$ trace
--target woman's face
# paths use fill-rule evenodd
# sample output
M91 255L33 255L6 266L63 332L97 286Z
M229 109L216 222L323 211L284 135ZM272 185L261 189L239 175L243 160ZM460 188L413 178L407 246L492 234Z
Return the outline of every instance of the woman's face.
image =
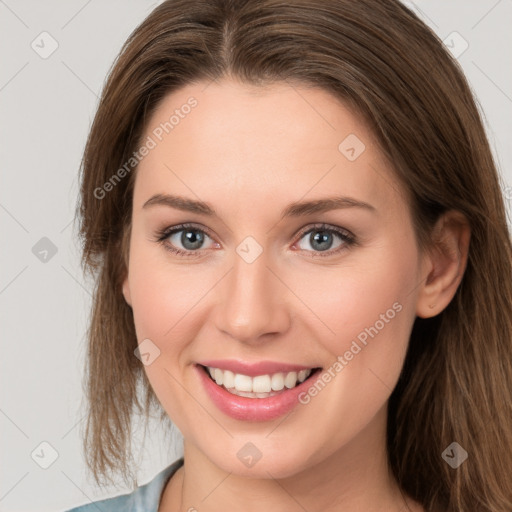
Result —
M149 120L135 180L128 276L123 285L124 296L133 309L136 331L145 371L160 402L189 445L223 470L243 475L285 477L357 446L356 454L383 446L387 401L399 377L416 311L417 292L424 270L405 197L366 124L326 91L281 83L263 88L227 81L192 84L167 96ZM208 376L203 366L212 366L219 385Z

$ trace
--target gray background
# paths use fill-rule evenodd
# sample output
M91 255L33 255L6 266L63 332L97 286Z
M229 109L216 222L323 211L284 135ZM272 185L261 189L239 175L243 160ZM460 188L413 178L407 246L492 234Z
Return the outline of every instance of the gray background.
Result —
M91 283L86 282L81 273L73 222L78 187L77 176L80 158L104 79L121 46L134 27L158 4L154 1L146 0L50 0L46 1L0 0L0 149L1 153L0 222L3 242L0 265L1 342L2 346L0 400L0 511L56 511L126 490L120 485L109 490L98 490L86 473L81 451L80 428L83 424L82 381L85 331L91 298ZM456 30L470 46L458 57L486 116L486 127L504 182L502 188L508 204L512 199L512 32L512 0L420 0L407 2L443 40L453 41L454 51L462 51L464 42L451 34ZM147 445L135 444L140 462L139 481L147 481L182 453L179 435L170 443L164 443L161 429L153 421ZM45 470L41 466L51 462L54 449L58 458ZM47 57L54 44L59 47Z

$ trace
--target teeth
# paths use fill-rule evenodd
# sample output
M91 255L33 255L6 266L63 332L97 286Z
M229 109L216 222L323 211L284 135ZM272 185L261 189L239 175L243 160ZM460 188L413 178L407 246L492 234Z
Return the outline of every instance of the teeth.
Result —
M271 391L271 379L269 375L260 375L262 376L257 376L252 379L252 391L256 393L267 393Z
M223 373L223 385L227 388L234 388L234 377L235 377L234 373L226 369Z
M291 372L286 375L286 376L284 380L284 383L286 387L290 389L294 387L296 387L295 386L297 382L297 372Z
M310 374L306 373L309 371L307 370L302 370L298 372L298 378L299 382L303 382L307 377Z
M218 385L222 385L223 383L223 372L219 369L215 369L214 372L214 379Z
M283 390L285 388L290 389L302 382L311 374L312 369L302 370L298 372L278 373L270 375L269 374L252 377L241 374L235 374L228 370L222 370L218 368L207 367L208 372L212 378L219 386L223 386L231 392L240 396L246 396L258 398L265 398L274 394L274 392Z
M284 387L284 374L282 373L277 373L272 376L271 382L271 386L272 390L279 391L283 389Z
M251 392L253 391L252 386L252 379L251 377L240 374L235 374L234 381L234 386L236 390L240 391Z

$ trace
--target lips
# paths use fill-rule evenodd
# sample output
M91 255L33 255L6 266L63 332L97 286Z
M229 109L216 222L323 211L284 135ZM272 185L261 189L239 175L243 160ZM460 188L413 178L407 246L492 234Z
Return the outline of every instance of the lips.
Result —
M194 365L200 380L207 394L214 404L224 413L238 420L253 421L262 421L274 419L285 414L290 411L299 403L298 396L309 387L321 372L321 368L308 366L264 361L252 365L238 361L228 360L210 360ZM280 375L286 375L288 382L278 392L271 388L269 392L257 392L241 391L234 387L234 380L225 383L231 388L226 388L221 382L220 386L212 376L211 368L217 368L217 378L220 373L224 377L232 373L236 377L243 377L239 382L246 383L250 382L254 383L268 380L272 376L279 381ZM270 389L267 382L266 390Z

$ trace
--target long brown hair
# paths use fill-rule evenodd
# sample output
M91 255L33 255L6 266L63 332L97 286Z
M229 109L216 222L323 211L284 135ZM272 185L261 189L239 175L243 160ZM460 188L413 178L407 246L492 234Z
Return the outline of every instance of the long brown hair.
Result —
M127 270L133 183L137 166L117 172L136 152L147 120L166 94L194 81L234 77L243 82L258 85L286 81L323 88L352 107L366 119L409 196L419 246L428 247L430 229L441 214L450 209L461 211L472 227L467 268L455 296L447 308L434 318L415 320L403 372L389 402L388 445L390 467L401 488L429 511L512 511L512 298L511 245L499 178L475 101L464 75L441 41L416 15L397 0L299 0L291 2L272 0L168 0L156 8L129 37L110 73L88 139L82 163L79 215L84 269L93 273L96 285L88 338L86 377L88 412L84 437L85 458L98 483L110 471L130 476L132 407L147 416L152 406L160 407L160 419L166 418L133 351L137 345L132 313L120 290ZM454 470L443 460L442 451L455 441L469 453L468 460ZM145 393L142 405L137 394L141 389Z

